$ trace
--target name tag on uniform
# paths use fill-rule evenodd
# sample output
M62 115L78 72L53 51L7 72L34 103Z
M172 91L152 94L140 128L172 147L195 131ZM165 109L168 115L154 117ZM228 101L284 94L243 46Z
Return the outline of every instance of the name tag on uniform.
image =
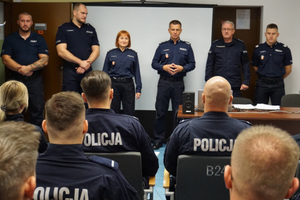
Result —
M186 48L180 48L180 50L184 51L188 51L187 50Z
M36 43L38 41L36 40L30 40L31 43Z
M215 47L220 48L225 48L225 45L223 46L218 45Z
M279 49L275 49L276 52L283 52L283 51Z

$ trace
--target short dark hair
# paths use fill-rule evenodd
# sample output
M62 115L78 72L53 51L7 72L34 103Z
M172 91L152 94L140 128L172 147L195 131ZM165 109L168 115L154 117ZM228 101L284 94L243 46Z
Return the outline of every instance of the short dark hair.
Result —
M45 109L45 113L47 124L54 129L57 130L61 131L69 129L72 126L74 126L74 123L81 117L85 115L85 107L83 98L81 97L79 93L75 92L65 91L67 92L60 92L56 94L55 94L46 102Z
M267 25L267 29L277 29L278 31L278 26L276 24L272 23Z
M177 25L179 24L181 28L182 25L180 21L178 20L173 20L169 23L169 27L172 25L170 24Z
M91 99L96 99L100 101L104 101L107 98L108 92L111 88L111 79L107 73L103 71L98 70L94 70L84 75L86 76L82 79L81 84L82 89L88 100Z
M73 6L73 10L78 10L78 9L82 4L85 8L85 5L82 3L74 3Z

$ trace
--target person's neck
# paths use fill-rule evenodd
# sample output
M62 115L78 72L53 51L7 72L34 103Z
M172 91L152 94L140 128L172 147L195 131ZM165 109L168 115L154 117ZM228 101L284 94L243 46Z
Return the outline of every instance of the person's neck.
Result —
M176 39L172 39L171 37L171 41L172 40L174 44L178 44L177 43L180 39L181 38Z
M223 107L225 108L221 107L209 106L205 106L204 104L204 113L209 112L221 112L228 113L228 108L226 107L227 108Z
M72 21L78 28L81 28L83 24L75 19L74 17Z
M126 47L119 47L119 48L123 53L126 49Z
M233 40L233 38L227 38L225 39L224 37L224 42L227 43L231 43Z
M88 107L91 108L106 109L110 109L111 102L88 102Z
M278 41L273 42L275 43L271 43L267 41L266 42L270 47L274 47L272 46Z
M25 40L30 36L31 32L32 31L25 32L21 30L19 30L19 35Z

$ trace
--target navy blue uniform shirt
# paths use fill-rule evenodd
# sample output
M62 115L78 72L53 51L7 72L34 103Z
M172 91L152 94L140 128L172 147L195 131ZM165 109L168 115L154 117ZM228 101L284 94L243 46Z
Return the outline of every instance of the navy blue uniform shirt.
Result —
M260 76L268 77L273 78L283 77L285 74L285 66L290 65L292 65L292 57L290 49L285 45L283 43L277 42L271 47L266 42L259 45L257 45L252 56L252 66L254 66L258 67L258 69L256 73Z
M31 31L31 33L29 37L25 40L20 36L18 32L13 33L6 37L3 44L1 56L3 55L7 55L11 56L12 59L21 65L28 65L33 63L40 59L38 55L39 54L44 54L48 55L48 48L45 39L40 35L36 33ZM20 74L17 72L9 70L14 74L11 75L15 78L19 77L23 77L24 76ZM41 70L37 70L39 71L34 71L32 76L30 77L34 77L41 74Z
M178 40L176 44L170 39L171 40L167 41L160 43L160 44L156 50L154 57L152 61L152 68L156 70L157 70L158 74L162 75L163 76L171 76L169 73L163 70L163 66L167 64L171 64L173 63L177 65L181 65L184 68L183 71L176 74L172 77L182 77L186 75L186 72L192 71L195 67L195 63L194 54L191 46L190 43L185 42L181 40Z
M59 27L56 36L56 45L63 43L67 43L67 50L69 51L75 56L81 59L82 60L87 60L89 57L92 51L92 46L94 45L98 45L99 47L99 42L97 36L97 34L95 28L91 25L87 23L88 24L82 24L81 28L77 27L72 21L68 23L65 23ZM78 64L72 63L65 61L68 67L78 67Z
M158 160L152 148L150 139L148 135L140 123L137 118L127 115L117 114L111 109L95 109L87 109L86 116L87 121L89 126L88 131L85 135L83 146L83 150L87 152L119 152L136 151L141 153L142 161L142 171L144 177L150 176L154 176L158 169Z
M239 133L244 129L250 127L250 123L245 121L235 119L228 116L227 113L219 112L208 112L204 113L202 117L196 118L189 120L183 122L178 125L173 132L166 146L164 157L164 163L165 167L172 175L176 176L177 164L177 160L179 155L186 154L194 154L212 156L230 156L231 154L234 142Z
M45 153L39 155L36 168L37 186L34 193L34 200L58 199L89 200L97 200L101 199L110 200L135 200L139 199L135 190L125 179L118 168L118 164L110 159L94 156L85 156L82 150L82 145L78 144L70 145L65 145L49 144L48 148Z
M223 39L219 39L213 42L211 46L209 51L206 66L205 82L214 76L221 76L225 78L231 85L231 87L240 87L242 83L246 85L250 85L250 66L249 61L248 54L243 41L233 38L233 41L229 43L225 43ZM241 73L243 74L243 82L242 82Z
M106 55L105 61L104 62L103 71L107 73L111 77L115 77L130 78L134 77L135 79L136 87L136 91L137 93L141 93L142 86L141 79L139 63L137 54L134 50L126 48L123 52L118 48L114 49L110 50Z

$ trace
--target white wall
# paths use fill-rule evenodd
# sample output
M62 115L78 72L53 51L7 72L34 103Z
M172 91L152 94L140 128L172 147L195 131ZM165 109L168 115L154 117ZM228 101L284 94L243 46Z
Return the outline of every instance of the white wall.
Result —
M265 41L264 35L265 27L270 23L276 23L279 27L279 31L280 35L278 41L283 43L287 45L291 49L293 58L293 70L289 77L285 81L286 87L286 93L299 93L300 89L300 38L299 40L300 32L300 22L299 24L300 14L299 10L300 6L300 0L285 0L287 1L279 0L225 0L227 1L221 0L162 0L163 2L186 3L209 4L216 4L222 6L262 6L262 15L261 42ZM206 67L204 66L196 66L199 67ZM126 0L122 0L125 2Z

